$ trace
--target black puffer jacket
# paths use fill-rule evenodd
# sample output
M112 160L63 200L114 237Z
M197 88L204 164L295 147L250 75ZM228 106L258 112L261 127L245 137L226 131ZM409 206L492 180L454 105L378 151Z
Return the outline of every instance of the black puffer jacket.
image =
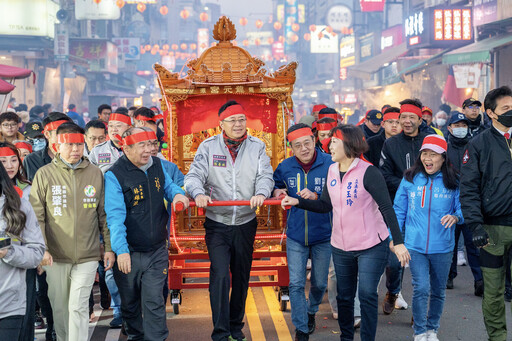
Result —
M456 170L460 173L460 170L464 153L467 145L470 139L468 135L464 138L455 138L452 134L448 133L448 140L447 138L448 145L447 156L450 161L453 165Z

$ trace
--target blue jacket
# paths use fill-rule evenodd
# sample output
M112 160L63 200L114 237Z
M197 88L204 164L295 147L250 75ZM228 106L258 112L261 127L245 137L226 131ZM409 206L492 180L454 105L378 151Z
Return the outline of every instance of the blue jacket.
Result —
M184 176L182 172L179 169L177 165L167 160L161 159L163 168L164 170L169 176L174 183L180 187L184 187Z
M317 149L317 157L311 169L306 174L297 161L295 156L290 157L281 162L276 169L273 176L275 183L275 189L281 189L286 188L289 196L297 198L297 192L307 187L310 191L316 192L320 198L327 176L329 166L333 163L329 154L321 152ZM332 213L316 213L307 211L294 206L288 211L287 220L287 237L306 246L324 242L330 241L332 229Z
M456 215L459 219L458 224L463 224L463 218L459 198L459 189L451 190L445 188L443 181L442 173L440 171L432 177L427 177L422 173L417 174L414 178L412 183L403 178L401 182L395 197L394 204L394 208L402 234L405 229L405 246L409 249L426 254L446 253L452 252L454 248L454 234L455 224L450 228L445 228L441 223L441 218L446 215Z

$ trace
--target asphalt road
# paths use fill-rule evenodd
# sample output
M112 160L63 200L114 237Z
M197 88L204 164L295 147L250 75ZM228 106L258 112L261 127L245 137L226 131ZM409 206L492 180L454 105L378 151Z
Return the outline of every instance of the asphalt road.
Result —
M480 341L487 340L481 309L481 298L473 296L473 280L469 267L463 265L459 270L459 275L455 280L455 288L447 291L447 297L438 336L440 340L445 341L461 340L468 341ZM246 311L245 325L244 332L248 340L281 340L294 340L294 331L289 308L284 312L280 311L276 292L270 287L263 288L250 288ZM168 340L210 340L210 333L212 328L208 289L190 289L183 292L183 299L179 314L175 315L172 311L172 306L168 306L167 323L170 332ZM377 335L376 339L380 341L413 340L413 331L410 324L412 313L410 308L406 310L396 311L389 315L384 315L380 309ZM108 324L112 317L112 310L102 310L97 303L95 309L96 318L91 325L89 334L90 340L98 341L109 340L126 340L125 336L121 335L119 329L109 329ZM317 329L310 337L311 341L328 340L339 340L339 330L337 321L333 320L326 294L317 316ZM410 270L406 268L402 293L407 302L411 303L412 291ZM507 310L508 330L512 329L512 319L510 309L510 303L507 303ZM379 291L379 298L382 302L385 293L385 287L382 282ZM44 332L38 331L36 335L38 340L44 340ZM98 292L95 301L100 301ZM358 331L355 340L360 340ZM509 337L512 341L512 331Z

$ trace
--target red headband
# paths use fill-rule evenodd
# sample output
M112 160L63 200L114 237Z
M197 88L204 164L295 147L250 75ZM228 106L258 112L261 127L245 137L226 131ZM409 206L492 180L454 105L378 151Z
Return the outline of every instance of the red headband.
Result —
M246 114L242 106L240 105L232 105L227 108L220 114L219 118L221 121L226 119L226 118L234 115L241 114L245 115Z
M339 130L335 130L334 135L333 133L332 137L335 137L343 141L344 140L343 135L341 131L342 130L337 129Z
M318 118L319 120L323 118L331 118L335 120L339 119L338 118L338 113L319 113Z
M58 134L57 137L57 142L60 143L83 143L85 142L84 137L84 135L79 133L67 133L63 134Z
M0 157L15 156L17 155L11 148L7 147L0 147Z
M415 114L421 118L422 118L422 109L414 105L410 104L403 104L400 109L400 114L406 112L414 113Z
M56 120L58 121L51 122L46 125L45 124L44 131L42 132L47 132L55 130L61 125L68 122L67 120Z
M159 114L160 115L155 115L154 117L150 118L142 115L138 115L135 119L142 121L151 121L155 122L160 119L162 119L164 118L163 115Z
M122 114L116 113L114 113L110 115L109 122L112 121L116 121L124 123L131 126L131 118L128 116Z
M390 119L397 120L398 120L400 115L399 113L394 112L390 112L383 115L383 121L392 120Z
M313 110L311 111L315 112L319 112L321 109L326 108L328 107L322 104L318 104L313 106Z
M26 149L30 151L31 154L33 150L32 145L26 142L18 142L14 145L19 149Z
M331 130L332 128L336 126L336 123L334 122L330 123L317 123L316 127L317 129L317 131Z
M123 139L123 141L122 145L132 145L137 143L156 139L156 135L153 131L151 132L144 131L142 132L136 133L128 136Z
M294 141L295 139L300 138L306 136L313 136L313 132L312 132L311 128L307 127L308 128L304 127L306 128L301 128L289 133L287 136L287 140L290 142Z

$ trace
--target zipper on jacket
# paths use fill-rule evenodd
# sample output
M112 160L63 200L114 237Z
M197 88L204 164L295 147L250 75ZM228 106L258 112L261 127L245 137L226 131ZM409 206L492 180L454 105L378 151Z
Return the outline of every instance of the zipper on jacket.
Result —
M152 206L151 187L150 180L148 174L145 172L144 172L147 179L148 188L149 200L150 211L148 212L150 219L150 239L152 244L154 242L153 238L154 240L154 229L151 227L155 226L153 224Z
M431 179L430 190L429 204L428 213L428 224L427 235L426 252L424 253L428 254L429 239L430 233L430 229L431 211L432 193L433 183L433 179Z
M233 158L232 158L228 147L228 156L231 161L232 165L232 200L237 200L236 195L236 168L235 170L236 158L233 162ZM231 225L235 225L236 219L236 215L237 207L235 204L233 207L233 213L232 218ZM239 150L240 152L241 147L240 145Z
M77 194L76 187L76 183L75 170L71 169L71 176L73 180L73 196L74 202L73 200L74 210L73 228L74 232L74 241L75 245L74 250L74 261L78 263L77 248L78 247L77 242L77 233L76 222L78 214L77 211L77 203L76 192Z
M308 219L307 210L304 210L305 218L305 246L308 246ZM305 172L303 169L304 175L304 179L305 185L304 183L304 188L307 188L308 183L307 182L307 176L309 172ZM299 190L300 192L300 189Z

